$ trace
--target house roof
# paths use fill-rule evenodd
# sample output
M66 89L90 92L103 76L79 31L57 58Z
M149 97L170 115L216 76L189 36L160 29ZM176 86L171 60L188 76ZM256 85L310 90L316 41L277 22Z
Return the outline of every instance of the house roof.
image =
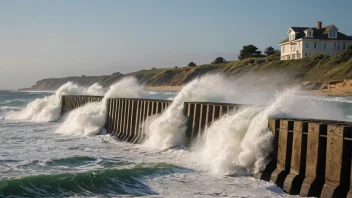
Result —
M337 38L329 38L328 35L329 31L334 27L335 27L334 25L330 25L320 29L307 27L290 27L293 31L297 33L296 35L296 39L294 40L301 39L315 39L334 40L352 40L352 36L348 36L340 32L337 32ZM304 32L306 30L309 29L313 30L313 38L311 37L306 37L306 36ZM284 43L289 41L289 38L287 38L279 43L279 44Z

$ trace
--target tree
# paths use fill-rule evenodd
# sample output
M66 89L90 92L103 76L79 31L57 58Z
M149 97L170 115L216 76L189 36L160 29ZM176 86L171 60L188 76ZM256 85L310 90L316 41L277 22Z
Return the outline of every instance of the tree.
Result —
M192 67L197 65L195 64L197 63L192 62L191 62L187 65Z
M214 64L218 64L226 62L226 60L222 57L218 57L211 63Z
M247 45L242 47L244 48L241 50L240 51L240 55L238 57L239 60L241 60L252 57L262 57L263 55L261 54L262 52L258 50L258 48L253 45Z
M266 48L264 52L267 56L274 55L272 54L277 54L279 51L275 49L271 46L270 46Z

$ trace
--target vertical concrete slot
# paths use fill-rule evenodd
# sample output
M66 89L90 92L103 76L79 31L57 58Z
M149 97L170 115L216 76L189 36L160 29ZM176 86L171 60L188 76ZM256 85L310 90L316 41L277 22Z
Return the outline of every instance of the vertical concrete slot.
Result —
M120 131L121 125L121 116L122 104L120 99L115 99L115 103L117 103L117 110L116 108L117 117L114 128L115 128L115 132L114 135L118 137L119 137L121 130Z
M118 139L122 140L124 135L125 129L125 124L126 108L126 101L125 99L121 99L121 115L120 126L120 130L119 134Z
M307 146L307 140L308 122L304 121L294 121L292 151L290 170L290 172L286 178L284 182L284 184L283 189L290 194L299 194L305 175L306 156Z
M306 169L305 176L300 192L300 196L309 197L313 196L315 197L319 197L322 190L324 184L325 172L326 150L326 143L327 125L321 122L310 122L308 125L307 149L306 160Z
M135 137L137 133L135 129L137 127L135 127L137 119L136 117L137 113L137 102L136 100L132 100L131 103L131 114L130 118L131 116L130 129L130 134L127 140L128 142L132 142L132 139L135 138Z
M199 129L199 122L200 122L199 120L201 108L201 104L197 103L195 103L193 115L193 119L191 140L190 140L191 142L195 140L198 134L197 133Z
M111 108L112 108L111 104L112 100L110 99L107 100L108 105L107 110L107 114L105 126L106 131L110 134L112 133L112 129L111 124L113 123L112 118L112 112Z
M220 114L220 109L221 109L219 105L213 105L214 111L213 118L213 122L219 119L221 115Z
M138 100L134 101L136 102L135 107L136 105L135 112L135 121L133 129L134 133L134 135L131 141L131 143L136 143L136 140L139 136L140 131L138 130L139 124L139 113L140 105L139 107L140 101Z
M139 125L138 129L139 133L138 139L136 139L137 144L138 143L142 141L143 137L143 132L144 134L143 127L143 119L144 105L144 101L140 101L139 114Z
M272 173L271 177L271 181L276 184L280 187L283 188L283 183L290 170L291 157L292 147L292 139L293 133L292 135L293 127L293 121L289 120L280 120L279 139L278 144L278 148L277 163L275 171Z
M117 114L116 109L117 111L116 103L116 99L110 99L108 100L110 105L109 106L109 112L110 116L109 117L112 123L110 125L110 130L112 135L116 134L117 133L116 124L116 116Z
M192 103L184 103L184 114L187 118L186 127L185 138L185 142L186 146L189 146L191 144L192 136L192 129L194 117L194 106L196 106Z
M265 168L262 172L255 175L254 174L255 178L260 179L267 181L269 181L271 177L271 175L276 168L277 164L278 146L279 136L280 120L278 119L274 119L270 118L268 121L268 129L272 132L274 137L273 144L273 151L270 157L269 155L269 158L271 158L271 161L267 164Z
M345 126L337 124L329 124L327 130L327 139L326 162L325 177L325 181L321 195L321 197L345 197L347 194L347 184L349 184L349 174L351 167L351 159L346 159L347 152L345 143L344 139L346 134L349 130Z
M127 114L125 116L125 127L124 134L122 138L123 141L127 141L126 140L129 134L129 130L130 118L131 102L129 99L126 99L127 109L126 107L126 112Z

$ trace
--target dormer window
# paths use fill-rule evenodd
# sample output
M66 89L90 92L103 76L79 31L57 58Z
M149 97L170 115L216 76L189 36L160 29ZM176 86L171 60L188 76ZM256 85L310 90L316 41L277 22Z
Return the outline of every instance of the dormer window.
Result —
M313 37L313 31L310 29L309 29L305 31L306 37Z
M332 38L336 38L336 32L334 31L330 31L329 33L329 37Z
M289 35L289 40L292 41L290 40L295 40L295 33Z

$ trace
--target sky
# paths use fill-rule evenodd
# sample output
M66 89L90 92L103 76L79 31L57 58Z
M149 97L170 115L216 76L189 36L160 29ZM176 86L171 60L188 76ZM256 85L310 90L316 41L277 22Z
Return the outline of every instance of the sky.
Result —
M351 12L352 4L351 0L328 1L324 0L297 0L293 1L271 0L95 0L53 0L49 1L39 0L0 0L0 89L13 89L29 87L44 78L49 78L86 75L105 75L117 72L126 73L143 69L172 67L177 66L182 67L193 61L199 64L209 63L219 56L223 56L227 60L236 60L243 45L253 44L263 51L268 45L278 49L277 43L287 37L287 31L290 26L302 26L315 27L318 20L322 21L323 26L334 24L345 34L352 35Z

